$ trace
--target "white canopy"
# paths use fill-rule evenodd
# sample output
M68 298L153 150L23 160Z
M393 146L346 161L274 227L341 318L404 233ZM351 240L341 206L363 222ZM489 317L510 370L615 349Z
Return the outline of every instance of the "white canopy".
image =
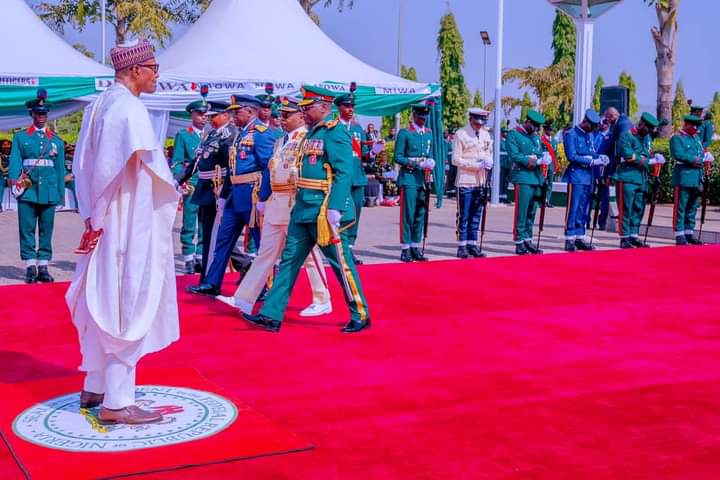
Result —
M0 66L0 75L15 77L86 77L113 75L113 71L77 51L49 28L43 22L23 0L2 0L2 28L0 28L0 45L6 46Z

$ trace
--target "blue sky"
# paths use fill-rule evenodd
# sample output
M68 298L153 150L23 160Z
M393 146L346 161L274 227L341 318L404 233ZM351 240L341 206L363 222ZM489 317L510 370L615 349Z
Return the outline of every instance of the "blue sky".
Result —
M497 0L405 0L405 10L402 63L415 67L420 81L437 81L439 77L436 39L440 18L449 10L454 13L465 42L465 78L471 91L483 87L483 47L479 34L481 30L488 30L494 44L488 48L487 95L494 96L497 28ZM638 97L641 109L654 111L656 93L655 50L649 29L656 24L655 11L640 0L625 0L596 22L595 30L593 76L603 75L606 85L616 84L618 76L623 70L631 74L638 84ZM399 0L355 0L354 8L338 12L336 8L317 8L324 31L342 47L365 62L388 72L396 72ZM720 0L687 0L681 3L679 18L679 42L675 78L683 81L687 95L697 104L708 105L714 92L720 90L720 61L711 52L720 46L716 32L720 11ZM504 67L545 66L552 60L551 33L554 10L546 0L505 0L505 34ZM66 39L72 43L80 41L99 51L99 30L94 28L81 33L66 31ZM518 94L517 89L509 87L508 94ZM185 27L179 27L174 30L180 35Z

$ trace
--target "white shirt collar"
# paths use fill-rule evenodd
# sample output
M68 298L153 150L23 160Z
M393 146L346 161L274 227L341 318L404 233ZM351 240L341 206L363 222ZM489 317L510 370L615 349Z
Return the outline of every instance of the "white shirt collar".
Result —
M425 128L426 127L422 127L418 126L414 121L412 124L413 125L413 129L419 132L424 132Z

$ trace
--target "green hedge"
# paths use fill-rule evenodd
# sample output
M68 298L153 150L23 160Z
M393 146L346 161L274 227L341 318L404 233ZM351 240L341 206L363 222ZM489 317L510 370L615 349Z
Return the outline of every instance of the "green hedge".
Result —
M669 147L669 140L665 139L656 139L653 144L654 152L663 154L668 162L662 167L660 178L661 182L661 186L659 194L659 202L664 203L673 203L672 171L674 162L670 156ZM710 204L716 205L720 205L720 141L715 141L710 146L710 150L716 159L711 169L708 200Z

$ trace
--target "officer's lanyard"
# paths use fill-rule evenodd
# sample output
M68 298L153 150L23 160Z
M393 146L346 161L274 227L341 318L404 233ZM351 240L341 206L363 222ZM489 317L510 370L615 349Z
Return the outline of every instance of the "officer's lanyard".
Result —
M52 137L48 139L48 143L45 147L43 151L38 155L38 159L39 159L48 153L49 148L52 143ZM31 171L38 166L37 162L35 165L25 169L24 164L22 170L28 175L30 175ZM42 132L43 136L47 136L45 132ZM39 131L39 128L38 130L35 131ZM53 162L54 164L54 159Z

